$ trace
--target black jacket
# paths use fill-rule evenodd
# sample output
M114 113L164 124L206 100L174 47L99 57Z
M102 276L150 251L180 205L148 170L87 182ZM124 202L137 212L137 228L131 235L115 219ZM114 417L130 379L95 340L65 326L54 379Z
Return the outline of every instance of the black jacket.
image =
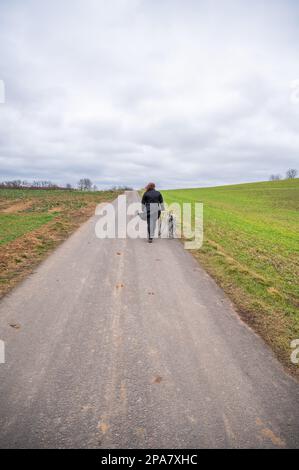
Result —
M150 204L159 204L158 208L159 207L162 210L164 210L163 203L163 198L160 192L154 189L150 189L143 194L142 201L142 205L145 206L146 210L149 210L150 206Z

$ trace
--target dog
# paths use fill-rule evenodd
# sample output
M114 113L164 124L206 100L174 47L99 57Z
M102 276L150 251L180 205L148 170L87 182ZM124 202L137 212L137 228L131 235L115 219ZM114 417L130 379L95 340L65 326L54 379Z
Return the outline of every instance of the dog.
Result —
M175 218L172 212L169 212L167 217L168 233L168 238L174 239L175 229Z
M165 233L167 227L167 238L173 239L175 236L175 232L176 222L174 214L171 212L163 213L167 216L166 217L162 216L163 212L162 213L158 220L158 237L161 238L162 234L162 230L164 234ZM146 221L147 219L147 215L146 211L141 211L143 212L138 212L139 217L143 220Z

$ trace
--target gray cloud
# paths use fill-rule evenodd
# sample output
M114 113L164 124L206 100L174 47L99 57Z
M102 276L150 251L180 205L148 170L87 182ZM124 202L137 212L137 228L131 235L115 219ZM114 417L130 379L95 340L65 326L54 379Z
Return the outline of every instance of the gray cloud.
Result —
M75 183L81 176L89 176L100 188L114 184L128 184L139 188L149 179L165 187L172 187L220 184L267 179L270 173L284 173L288 167L298 167L299 133L299 104L291 101L291 82L299 77L299 67L297 56L299 7L295 2L282 0L264 1L226 0L220 1L180 0L112 0L108 2L97 0L53 0L48 2L12 0L0 3L0 35L1 77L6 83L6 104L0 104L0 158L1 178L45 178L61 183Z

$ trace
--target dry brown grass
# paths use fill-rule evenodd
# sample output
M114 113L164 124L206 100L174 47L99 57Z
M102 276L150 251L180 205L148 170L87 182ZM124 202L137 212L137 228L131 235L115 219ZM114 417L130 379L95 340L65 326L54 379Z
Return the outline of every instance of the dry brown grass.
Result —
M0 190L0 214L20 214L20 223L22 223L22 214L52 214L52 219L34 230L28 231L8 242L0 244L0 299L30 273L34 270L39 263L52 251L94 213L96 205L102 202L113 200L118 194L114 192L83 193L78 196L78 192L48 191L43 191L41 195L31 191L22 192L22 201L1 198ZM6 222L5 215L2 224ZM15 192L10 195L15 197Z

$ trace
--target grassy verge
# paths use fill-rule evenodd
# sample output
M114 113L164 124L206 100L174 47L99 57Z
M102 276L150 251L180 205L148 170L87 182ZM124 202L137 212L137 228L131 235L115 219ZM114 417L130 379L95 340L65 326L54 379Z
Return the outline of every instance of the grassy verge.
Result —
M299 179L283 181L247 184L211 188L163 191L163 195L168 203L176 202L180 203L192 201L204 202L204 243L202 249L193 251L195 256L205 268L217 281L234 302L243 318L266 340L286 366L299 376L299 367L291 364L290 359L291 350L290 345L291 340L299 338L299 259L298 255L299 241Z
M112 200L119 194L113 191L83 192L76 191L58 190L0 189L0 297L6 293L32 270L42 259L62 241L66 239L77 227L93 214L97 204Z

